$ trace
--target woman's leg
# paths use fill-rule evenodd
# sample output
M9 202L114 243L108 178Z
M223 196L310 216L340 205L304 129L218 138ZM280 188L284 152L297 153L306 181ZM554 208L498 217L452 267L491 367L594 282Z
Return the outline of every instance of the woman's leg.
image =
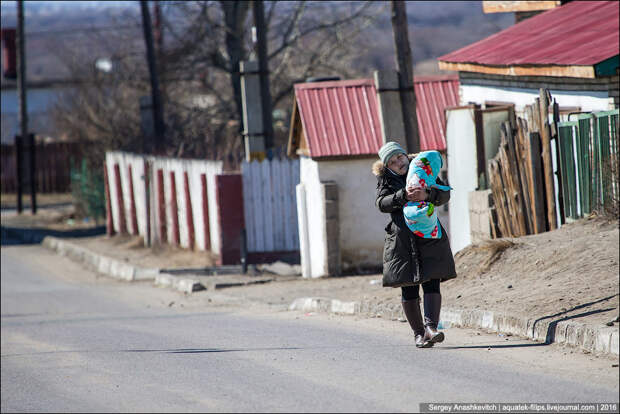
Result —
M424 292L424 312L425 338L430 342L435 343L442 342L445 337L444 333L436 330L439 322L441 305L440 279L433 279L423 284L422 285Z
M404 313L414 333L415 337L416 347L429 347L433 345L433 343L425 340L425 329L420 307L419 285L404 287L401 288L402 292L402 304Z
M403 287L401 288L402 298L402 302L411 300L420 299L419 290L419 285L414 285L416 286L409 286Z

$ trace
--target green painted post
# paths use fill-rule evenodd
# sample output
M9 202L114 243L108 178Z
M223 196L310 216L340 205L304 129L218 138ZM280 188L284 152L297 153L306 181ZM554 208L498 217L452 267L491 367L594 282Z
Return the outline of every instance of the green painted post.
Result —
M579 125L578 130L578 136L579 138L577 154L579 179L580 187L579 191L581 208L581 215L584 216L591 213L591 173L590 150L591 131L590 118L590 114L578 116L578 121Z
M564 192L565 217L569 218L574 220L578 218L577 209L577 182L575 162L575 155L576 147L572 144L576 134L577 122L563 122L558 124L560 143L560 171Z

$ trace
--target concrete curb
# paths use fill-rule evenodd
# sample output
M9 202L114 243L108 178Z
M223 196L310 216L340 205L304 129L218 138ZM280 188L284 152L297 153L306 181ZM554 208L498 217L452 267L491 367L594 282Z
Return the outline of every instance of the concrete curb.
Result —
M160 273L155 278L154 284L159 287L163 287L170 288L186 293L191 293L196 291L205 290L205 287L199 282L195 280L187 278L181 278L165 273Z
M618 327L594 326L578 322L548 318L544 319L529 319L492 311L449 308L442 308L440 323L446 328L453 326L460 327L482 329L494 332L515 335L528 338L538 342L563 344L573 346L592 353L619 356L619 332ZM344 302L339 300L320 297L295 298L288 309L309 312L322 312L353 315L358 314L368 314L393 319L403 319L404 315L400 304L378 304L366 301L358 301Z
M101 274L125 281L153 281L156 286L163 287L168 287L185 293L189 293L205 289L199 282L192 279L184 278L180 278L169 274L161 273L158 268L144 268L136 266L102 255L93 252L85 248L55 237L47 236L42 241L43 246L84 265L88 268Z

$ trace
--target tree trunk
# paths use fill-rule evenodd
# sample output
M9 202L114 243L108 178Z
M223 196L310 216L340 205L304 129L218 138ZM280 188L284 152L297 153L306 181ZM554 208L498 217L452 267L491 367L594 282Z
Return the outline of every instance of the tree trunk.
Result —
M256 47L255 47L258 58L260 86L263 115L263 134L265 142L265 147L270 159L273 146L273 130L272 107L271 97L269 83L269 72L267 48L267 28L264 17L264 6L262 0L254 0L253 5L254 24L256 28L257 36Z
M239 121L239 131L241 134L243 128L241 123L242 115L241 84L240 80L239 65L240 61L244 59L246 55L246 51L244 47L243 40L244 29L247 15L249 8L249 1L222 1L221 6L224 13L226 26L226 33L225 40L231 74L231 82L234 96L236 111L236 120Z
M413 79L412 56L408 35L406 8L405 2L401 0L392 0L392 24L396 53L396 65L399 76L399 85L406 139L409 153L416 153L420 151L420 146L416 108L416 103L413 85Z

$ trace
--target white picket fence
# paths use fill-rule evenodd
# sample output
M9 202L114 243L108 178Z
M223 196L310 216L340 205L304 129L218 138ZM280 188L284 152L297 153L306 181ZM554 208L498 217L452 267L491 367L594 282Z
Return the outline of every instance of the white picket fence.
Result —
M246 230L247 252L294 251L299 250L299 243L296 198L296 186L300 181L299 160L284 159L280 160L274 158L273 160L246 162L242 164L243 195L244 201L244 214Z

